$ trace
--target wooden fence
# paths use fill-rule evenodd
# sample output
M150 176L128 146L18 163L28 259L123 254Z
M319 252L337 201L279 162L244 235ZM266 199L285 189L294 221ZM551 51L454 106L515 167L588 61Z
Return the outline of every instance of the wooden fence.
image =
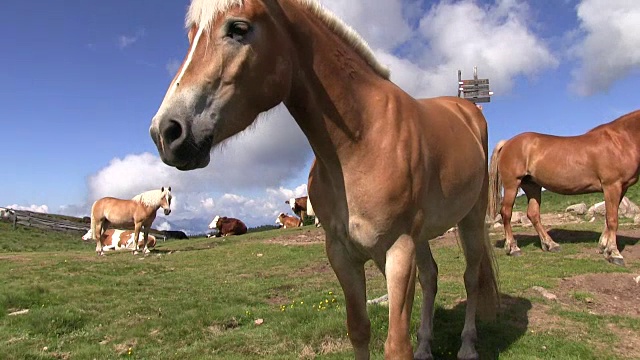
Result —
M3 218L0 216L0 221L8 221L12 223L14 231L18 225L29 227L33 227L44 230L51 231L76 232L84 234L89 230L91 224L82 219L68 216L54 215L22 210L11 210L12 213ZM151 228L150 233L164 240L166 236L165 232ZM127 227L123 228L133 230L133 228Z
M85 223L80 220L76 221L69 220L59 217L52 216L47 214L21 210L12 210L12 214L8 214L8 216L1 220L10 221L13 225L14 230L17 225L39 228L45 230L49 230L71 232L87 232L90 227L90 223Z

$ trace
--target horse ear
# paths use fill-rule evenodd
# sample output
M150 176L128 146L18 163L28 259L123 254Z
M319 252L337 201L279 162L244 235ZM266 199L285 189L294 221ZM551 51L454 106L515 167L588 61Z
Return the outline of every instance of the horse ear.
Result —
M170 192L171 191L171 187L168 187L168 191Z
M164 187L162 187L161 190L161 192L164 192Z

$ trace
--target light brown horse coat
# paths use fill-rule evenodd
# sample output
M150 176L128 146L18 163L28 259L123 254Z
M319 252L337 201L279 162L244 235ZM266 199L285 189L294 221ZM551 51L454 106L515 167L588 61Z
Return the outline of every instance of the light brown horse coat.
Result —
M211 149L251 125L259 114L283 102L307 137L317 159L309 175L309 198L325 229L327 255L345 294L348 332L357 359L369 359L370 324L366 307L365 262L372 259L386 277L389 297L389 328L385 349L386 359L414 359L409 333L417 267L423 294L422 315L415 358L430 358L437 269L428 242L457 223L467 266L464 277L468 298L459 359L477 359L475 318L477 308L489 315L496 310L497 294L493 251L487 237L484 221L488 197L487 140L486 122L480 110L468 101L453 97L417 101L388 79L388 71L375 60L371 51L358 35L314 1L280 0L211 1L193 0L187 18L190 48L151 125L150 133L164 162L183 170L205 167L209 162Z
M104 232L109 226L122 227L134 226L134 238L138 240L141 229L143 231L144 251L146 252L147 248L148 236L151 226L156 217L157 211L161 206L164 210L165 215L169 215L171 211L171 204L172 196L170 187L163 187L159 190L153 190L137 195L134 199L128 200L120 199L112 197L104 197L94 202L91 211L91 227L93 239L96 240L96 251L98 255L104 255L103 248ZM138 244L136 241L134 245L133 253L136 254L138 249Z
M608 261L620 265L624 265L623 258L617 247L616 236L618 225L618 207L628 188L637 182L640 169L640 111L635 111L608 123L599 126L581 135L563 137L529 132L520 134L507 141L501 141L495 147L491 161L491 202L489 216L494 217L499 211L503 220L506 240L505 249L509 255L520 255L521 251L518 247L512 231L511 220L512 209L519 186L525 193L528 200L527 214L540 238L542 250L557 251L561 248L548 234L540 220L541 188L560 194L569 195L603 192L606 210L606 225L599 242L599 247ZM505 189L501 197L501 188Z

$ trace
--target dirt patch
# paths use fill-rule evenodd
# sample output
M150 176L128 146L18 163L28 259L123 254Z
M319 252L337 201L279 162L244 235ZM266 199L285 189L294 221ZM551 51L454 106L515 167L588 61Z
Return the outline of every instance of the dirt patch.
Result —
M626 273L611 273L607 274L599 273L594 274L586 274L563 279L557 288L553 292L557 295L560 302L596 315L611 315L637 317L640 318L640 284L636 283L634 279L637 275Z
M325 235L324 231L320 228L312 228L314 229L305 230L301 233L296 231L289 234L286 230L283 230L283 234L275 238L266 239L265 242L270 244L291 245L309 245L313 244L324 243L325 239Z
M618 343L613 348L616 353L622 357L627 358L632 358L640 359L640 338L634 330L626 328L620 328L613 324L608 324L607 327L612 333L616 335L619 339Z

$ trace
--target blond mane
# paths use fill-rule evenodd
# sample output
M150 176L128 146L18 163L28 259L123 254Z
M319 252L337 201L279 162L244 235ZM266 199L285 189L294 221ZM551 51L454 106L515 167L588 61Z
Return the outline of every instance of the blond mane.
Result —
M131 199L142 203L148 207L153 207L160 206L161 201L165 195L171 196L170 189L169 191L166 187L163 192L161 189L150 190L137 195Z
M316 0L291 0L299 3L314 14L324 23L337 35L353 47L353 48L373 69L378 74L385 79L389 79L390 75L390 70L385 66L379 63L370 47L364 39L354 30L335 15L324 7ZM184 25L188 28L195 24L202 29L208 29L211 25L214 18L219 14L226 11L233 6L242 6L245 0L192 0L187 12Z

